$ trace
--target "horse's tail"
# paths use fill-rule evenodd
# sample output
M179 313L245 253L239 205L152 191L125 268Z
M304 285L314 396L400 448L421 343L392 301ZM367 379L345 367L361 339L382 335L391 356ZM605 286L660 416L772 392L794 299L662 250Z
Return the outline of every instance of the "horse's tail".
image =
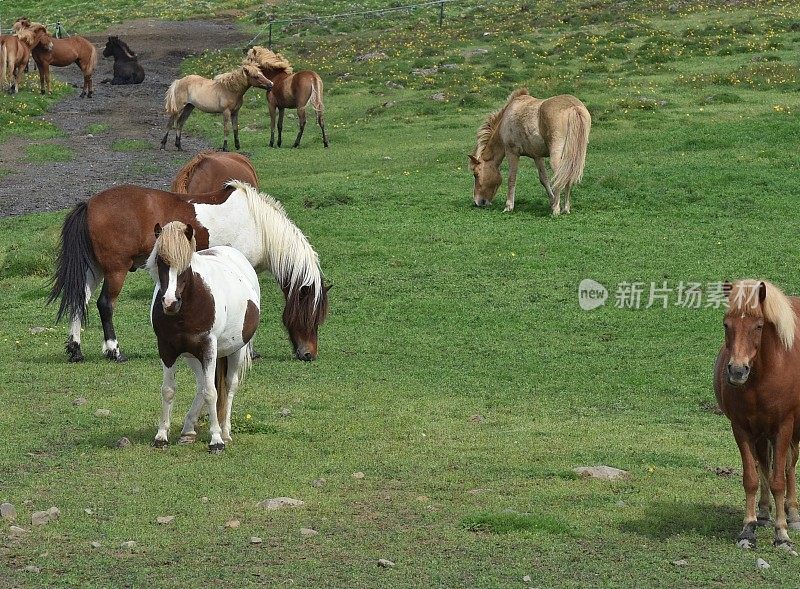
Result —
M52 303L56 298L61 298L56 320L58 321L65 315L80 318L82 323L86 321L87 301L87 281L89 271L96 275L99 270L90 235L87 218L87 203L83 202L76 205L66 218L62 227L60 250L57 258L55 274L52 280L52 287L47 303Z
M13 74L13 67L9 70L7 69L7 65L8 51L5 42L0 41L0 85L4 85L6 81L6 72L9 71Z
M321 78L316 74L313 75L311 87L311 94L309 100L317 115L317 117L321 117L324 113L323 94L323 83Z
M90 56L89 63L87 69L87 73L91 76L94 72L96 68L97 62L97 50L93 44L87 41L90 47Z
M554 170L554 175L552 181L552 187L556 192L580 182L583 174L591 122L590 114L584 108L577 106L571 106L567 115L565 135L565 140L561 154L561 159L558 169Z
M178 103L177 94L178 86L181 79L177 79L171 84L166 92L164 106L165 110L168 114L172 115L178 112L182 109L183 105Z
M228 357L217 358L215 370L215 385L217 392L217 398L216 407L218 420L220 424L224 423L227 417L228 393L227 381L226 377L228 368Z

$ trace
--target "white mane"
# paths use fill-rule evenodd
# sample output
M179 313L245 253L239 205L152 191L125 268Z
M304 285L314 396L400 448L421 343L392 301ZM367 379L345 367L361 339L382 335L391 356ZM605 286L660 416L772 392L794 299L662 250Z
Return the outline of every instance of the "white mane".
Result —
M236 180L231 180L226 185L234 188L245 196L252 217L261 230L264 248L269 258L269 267L279 284L290 292L305 286L313 286L315 295L314 306L316 307L323 289L323 279L319 264L319 256L300 229L289 219L282 204L269 195L258 192L252 185Z

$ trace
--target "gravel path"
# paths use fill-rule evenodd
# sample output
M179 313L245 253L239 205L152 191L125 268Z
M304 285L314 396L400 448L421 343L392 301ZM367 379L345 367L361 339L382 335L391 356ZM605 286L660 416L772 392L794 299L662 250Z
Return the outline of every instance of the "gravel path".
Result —
M169 186L178 168L201 149L210 147L203 139L183 134L184 153L175 152L171 139L167 151L151 150L125 152L113 151L110 145L119 138L145 140L157 148L164 131L163 97L168 86L177 77L182 59L206 50L245 43L248 38L230 23L221 21L197 21L169 22L147 19L117 25L102 34L87 36L98 49L98 64L94 77L94 98L80 99L77 92L57 104L43 118L59 127L67 137L42 143L60 143L69 147L75 156L71 162L34 164L25 162L24 151L29 142L24 139L14 139L0 146L1 167L20 170L4 177L0 185L0 216L14 215L67 208L112 185L130 183L165 188ZM112 76L113 59L101 56L108 35L118 35L136 52L145 71L145 81L138 85L114 86L100 82ZM75 86L83 85L80 70L75 65L64 68L52 68L53 75ZM108 130L93 136L87 132L88 125L97 123L108 124Z

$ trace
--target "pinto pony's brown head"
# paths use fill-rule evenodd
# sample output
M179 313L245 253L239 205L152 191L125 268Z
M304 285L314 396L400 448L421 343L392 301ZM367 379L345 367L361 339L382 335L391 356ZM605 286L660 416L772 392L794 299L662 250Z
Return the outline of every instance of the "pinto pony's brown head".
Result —
M319 293L315 292L317 287L313 286L301 286L290 291L284 289L286 300L283 316L283 321L293 346L295 357L300 360L307 361L316 360L318 353L318 336L319 326L325 321L328 311L328 291L332 286L322 286Z
M182 295L191 271L191 261L196 248L196 242L192 225L187 225L178 221L174 221L167 224L162 228L160 224L156 224L154 230L156 241L153 251L148 262L148 268L159 286L159 292L164 314L169 315L175 315L180 311L182 300Z
M745 384L750 376L754 361L762 345L765 332L779 339L780 344L788 350L792 349L794 342L796 316L788 298L779 288L766 281L742 280L732 284L725 284L724 289L728 298L729 307L723 321L725 332L725 344L729 353L729 360L726 371L728 382L736 386Z

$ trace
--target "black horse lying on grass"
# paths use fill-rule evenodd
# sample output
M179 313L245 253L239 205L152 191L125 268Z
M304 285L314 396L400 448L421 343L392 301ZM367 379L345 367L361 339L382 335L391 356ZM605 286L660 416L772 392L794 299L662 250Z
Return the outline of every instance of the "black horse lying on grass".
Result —
M110 36L103 52L104 57L114 57L114 64L113 68L114 76L109 83L116 85L139 84L144 80L144 70L138 62L136 54L129 48L127 44L118 37L114 36ZM109 81L107 79L102 82Z

